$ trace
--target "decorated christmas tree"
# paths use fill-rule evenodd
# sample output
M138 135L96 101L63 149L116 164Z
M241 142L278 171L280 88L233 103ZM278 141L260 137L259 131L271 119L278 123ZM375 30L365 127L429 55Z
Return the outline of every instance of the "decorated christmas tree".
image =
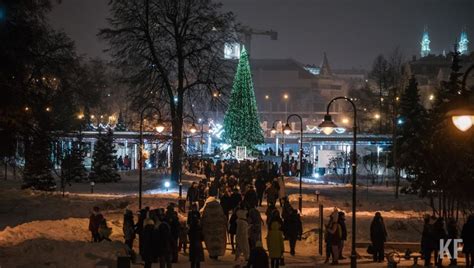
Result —
M239 146L244 146L252 150L255 146L264 142L263 132L260 125L257 111L257 107L250 68L248 55L244 47L241 54L233 84L228 110L225 115L224 122L224 139L234 147Z
M82 140L82 135L79 135L77 140L72 142L72 146L70 150L67 151L61 164L61 175L62 183L71 182L71 181L78 182L82 181L87 179L87 175L84 163L85 152L84 147Z
M31 140L26 144L25 153L25 166L23 176L24 185L21 187L26 188L30 188L38 190L53 191L56 189L56 184L52 172L53 165L51 159L51 141L46 132L38 131L33 135Z
M116 157L115 155L116 151L113 145L113 133L111 129L104 135L100 130L98 135L96 144L95 145L91 171L89 175L89 180L96 182L115 182L121 179L116 169Z

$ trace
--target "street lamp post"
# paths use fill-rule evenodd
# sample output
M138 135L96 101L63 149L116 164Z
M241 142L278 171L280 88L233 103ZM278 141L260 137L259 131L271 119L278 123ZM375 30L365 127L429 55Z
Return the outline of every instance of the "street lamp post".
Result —
M157 132L161 133L164 129L164 126L162 122L160 110L153 104L151 104L146 106L141 110L140 117L139 141L139 162L138 160L139 168L139 208L141 211L142 205L142 184L143 162L143 124L145 112L150 109L157 111L159 116L158 122L156 128Z
M197 129L196 124L195 126L195 121L194 117L193 117L189 115L185 115L183 118L183 122L185 118L186 119L190 119L192 120L192 124L190 130L190 131L192 134L196 133ZM182 197L182 175L180 170L179 179L179 198L181 201Z
M329 102L327 106L327 112L324 118L324 120L319 126L326 135L330 135L337 126L332 120L330 113L330 108L331 104L337 100L345 100L349 102L352 106L353 110L353 141L352 164L352 237L351 260L351 268L357 268L356 238L356 182L357 160L357 153L356 149L357 139L357 110L355 105L353 101L346 97L336 97Z
M301 116L297 114L292 114L287 117L287 119L286 124L283 131L286 135L290 134L292 130L289 124L289 120L293 117L297 117L300 121L300 138L299 163L299 210L301 214L302 212L302 174L303 162L302 164L303 156L303 121Z

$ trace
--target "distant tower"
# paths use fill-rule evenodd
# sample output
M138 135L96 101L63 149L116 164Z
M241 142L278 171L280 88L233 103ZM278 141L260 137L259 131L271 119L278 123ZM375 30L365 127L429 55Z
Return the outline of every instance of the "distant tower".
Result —
M468 44L469 42L465 28L461 33L460 38L458 45L458 52L463 55L467 55L469 51L468 50Z
M422 40L420 44L421 44L421 57L425 57L429 55L431 50L430 49L430 42L431 42L429 38L429 33L428 35L427 27L425 27L423 34Z

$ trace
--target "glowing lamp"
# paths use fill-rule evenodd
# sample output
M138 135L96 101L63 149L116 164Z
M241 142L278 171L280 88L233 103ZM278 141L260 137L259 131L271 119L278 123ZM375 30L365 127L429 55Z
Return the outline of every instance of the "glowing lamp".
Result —
M287 135L291 134L292 130L289 124L287 123L284 128L283 131L285 135Z
M473 107L469 105L463 105L464 108L451 110L451 111L447 113L447 116L450 117L452 122L456 128L463 132L465 132L469 130L474 124L474 107Z
M452 116L451 119L454 125L460 130L464 132L468 130L472 127L474 118L474 116L466 115L461 115L459 116Z
M194 134L195 133L197 132L197 128L195 124L194 123L191 125L190 132Z
M275 127L272 127L271 129L271 133L274 134L278 133L277 132L277 129L276 131Z
M165 127L163 123L162 124L161 120L159 120L156 127L156 131L159 133L162 133L164 131Z
M317 126L323 130L321 131L327 135L330 135L334 130L337 126L333 121L331 115L327 114L325 114L323 122Z
M164 184L165 188L168 188L166 189L170 188L170 182L169 181L165 181Z

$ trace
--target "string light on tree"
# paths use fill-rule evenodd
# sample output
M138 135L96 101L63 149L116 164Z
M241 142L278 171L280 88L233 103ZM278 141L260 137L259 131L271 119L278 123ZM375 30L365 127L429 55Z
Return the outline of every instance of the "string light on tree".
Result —
M236 74L234 80L228 109L224 118L224 133L223 133L225 141L235 147L240 146L244 146L250 149L256 145L264 142L263 132L261 128L259 118L258 119L257 107L251 74L248 55L246 50L244 47L241 52Z

